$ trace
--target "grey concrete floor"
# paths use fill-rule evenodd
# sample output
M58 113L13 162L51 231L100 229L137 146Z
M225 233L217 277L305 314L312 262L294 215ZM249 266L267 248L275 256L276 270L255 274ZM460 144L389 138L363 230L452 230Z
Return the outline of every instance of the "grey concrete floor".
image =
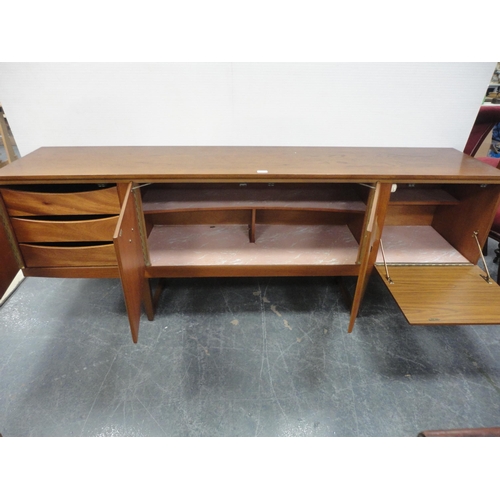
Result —
M154 322L142 317L138 344L132 344L119 280L26 278L0 309L0 432L5 436L415 436L424 429L500 426L500 326L409 326L379 277L372 276L353 334L346 333L349 315L336 281L328 278L172 279L161 299ZM491 240L488 261L495 279L498 265L491 263L495 243ZM346 280L352 288L353 278Z

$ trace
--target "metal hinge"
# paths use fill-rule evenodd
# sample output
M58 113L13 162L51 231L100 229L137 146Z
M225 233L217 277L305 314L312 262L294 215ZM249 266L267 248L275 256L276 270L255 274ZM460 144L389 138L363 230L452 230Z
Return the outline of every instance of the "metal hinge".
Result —
M384 265L386 274L386 278L389 284L394 284L394 283L389 274L388 266L387 266L383 244L382 240L380 238L380 247L382 255Z
M489 272L482 250L481 246L477 237L478 233L477 229L475 232L474 230L472 237L476 239L475 240L477 244L484 267L485 268L486 276L481 274L480 276L489 284L493 284L494 283Z

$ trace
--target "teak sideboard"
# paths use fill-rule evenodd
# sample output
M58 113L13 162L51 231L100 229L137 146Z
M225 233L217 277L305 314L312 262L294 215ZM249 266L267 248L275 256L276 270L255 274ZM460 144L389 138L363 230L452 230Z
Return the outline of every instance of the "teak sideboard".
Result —
M500 288L478 264L500 199L500 171L452 149L421 148L253 147L42 147L0 170L0 251L3 259L0 274L0 297L21 268L25 276L81 278L117 278L121 280L133 341L137 343L142 306L152 321L155 307L149 279L158 278L272 276L356 276L348 332L352 331L371 272L378 273L411 324L500 324Z

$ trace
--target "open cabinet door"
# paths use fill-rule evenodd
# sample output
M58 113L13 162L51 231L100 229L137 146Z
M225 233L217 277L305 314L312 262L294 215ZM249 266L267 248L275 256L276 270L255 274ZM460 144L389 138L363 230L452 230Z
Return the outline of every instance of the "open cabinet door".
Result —
M10 222L7 215L6 209L1 198L0 199L0 300L1 300L16 276L23 264L17 260L13 248L13 242L8 238L13 238L10 228Z
M116 230L113 238L128 316L132 335L133 342L137 343L138 339L139 327L141 312L141 306L145 281L145 265L141 241L139 226L132 187L132 183L130 183L127 188Z
M376 269L410 324L418 325L441 324L449 325L476 324L500 324L500 287L493 281L488 282L484 279L485 273L482 269L475 265L450 265L446 266L434 265L400 266L389 265L387 269L391 282L387 278L386 268L382 265L375 265Z
M368 212L365 218L365 223L363 233L363 241L361 242L359 254L360 269L352 304L350 320L347 332L351 333L365 292L369 277L372 271L376 258L385 217L387 206L391 192L391 184L385 184L377 183L370 192L368 203L367 202Z

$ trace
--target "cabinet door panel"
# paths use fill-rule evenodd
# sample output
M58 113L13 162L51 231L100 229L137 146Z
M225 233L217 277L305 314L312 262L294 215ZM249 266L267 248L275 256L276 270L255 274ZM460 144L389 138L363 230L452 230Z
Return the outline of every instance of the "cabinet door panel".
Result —
M494 282L487 283L483 277L486 273L477 266L472 265L428 266L388 266L389 275L393 283L387 280L385 266L376 264L376 269L410 324L422 325L437 324L459 325L464 324L500 324L500 287Z
M348 328L348 333L352 332L362 299L364 295L368 281L370 275L374 266L379 246L382 231L387 210L387 206L391 190L391 184L385 184L377 183L374 190L371 190L368 202L368 210L364 225L363 234L363 239L360 246L358 257L360 264L360 268L356 288L353 299L350 320Z
M21 264L16 257L10 241L9 240L9 232L12 233L12 231L6 210L1 197L0 198L0 299L2 298L19 271L21 267Z
M20 268L10 245L5 227L0 219L0 259L1 263L0 268L0 298L2 298L17 274Z
M145 283L145 264L137 215L135 207L134 195L132 191L132 184L129 184L124 199L122 209L114 236L114 242L120 275L133 341L137 343L141 311L142 296Z

